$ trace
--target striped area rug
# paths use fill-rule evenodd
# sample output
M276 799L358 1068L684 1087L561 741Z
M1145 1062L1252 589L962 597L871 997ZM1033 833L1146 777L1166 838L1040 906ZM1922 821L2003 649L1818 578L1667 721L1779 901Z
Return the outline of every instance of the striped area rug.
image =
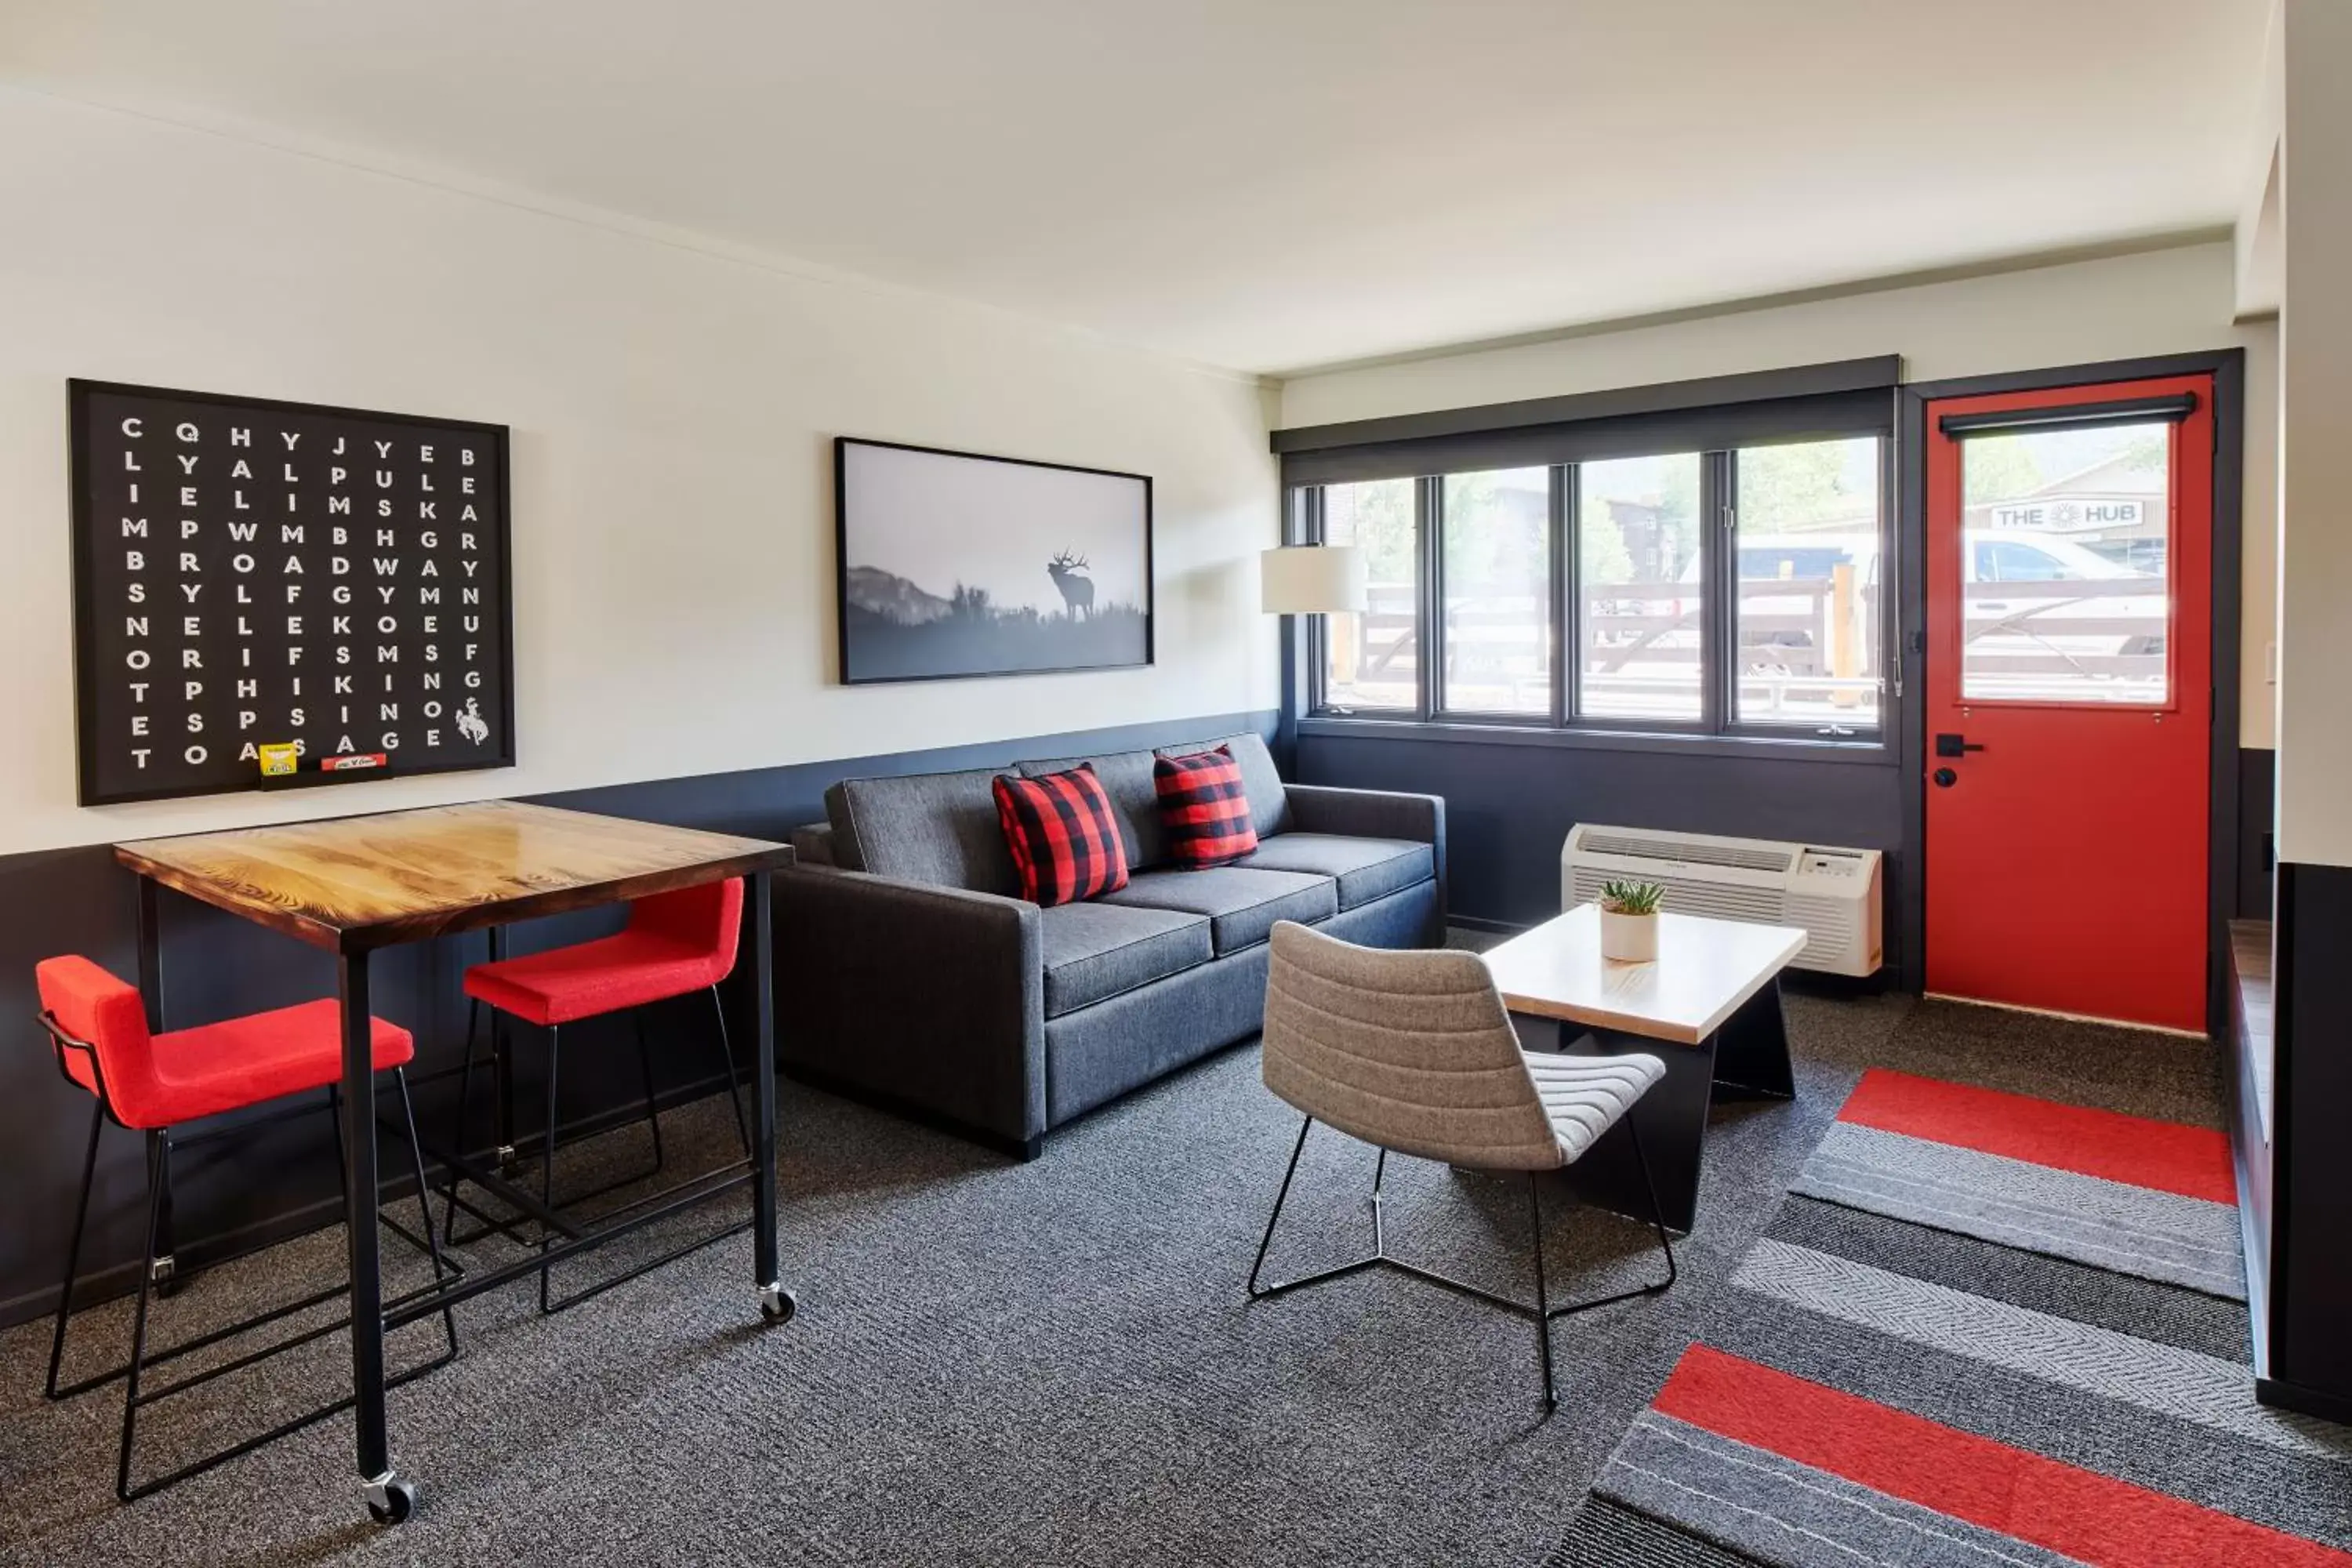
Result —
M1954 1226L1797 1194L1787 1198L1656 1398L1608 1461L1550 1563L1554 1568L1860 1568L1878 1564L1941 1568L2352 1568L2352 1430L2263 1407L2253 1402L2244 1306L2210 1289L2069 1258L2040 1237L2025 1248ZM1864 1113L1885 1121L1911 1091L1889 1074L1862 1097ZM2089 1163L2093 1149L2013 1144L1996 1157L2039 1164L2024 1152ZM1914 1124L1895 1135L1948 1149ZM1859 1116L1843 1126L1887 1131Z
M2231 1153L2224 1133L1874 1068L1866 1074L1793 1185L1796 1193L2240 1300L2246 1299Z

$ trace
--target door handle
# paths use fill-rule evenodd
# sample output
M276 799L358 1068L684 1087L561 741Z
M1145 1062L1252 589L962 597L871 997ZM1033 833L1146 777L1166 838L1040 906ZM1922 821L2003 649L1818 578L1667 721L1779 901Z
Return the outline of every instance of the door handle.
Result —
M1983 752L1986 748L1984 744L1968 742L1963 735L1956 733L1938 733L1935 738L1935 754L1940 757L1958 757L1968 752Z

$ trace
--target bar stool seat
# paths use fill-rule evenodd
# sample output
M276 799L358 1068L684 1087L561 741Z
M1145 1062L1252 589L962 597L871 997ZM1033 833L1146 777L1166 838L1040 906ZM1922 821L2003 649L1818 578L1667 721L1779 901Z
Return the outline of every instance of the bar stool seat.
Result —
M340 1008L331 998L152 1036L152 1076L126 1077L109 1086L112 1109L123 1127L142 1131L184 1123L339 1083L341 1075ZM97 1007L142 1008L137 992L102 990L95 982L112 979L86 959L68 957L47 963L51 982L95 997ZM381 1018L373 1018L372 1062L378 1072L405 1067L415 1057L411 1032ZM69 1051L62 1064L74 1081L95 1093L100 1089L88 1058ZM124 1025L110 1020L98 1027L110 1033Z
M719 983L732 968L733 952L686 942L658 931L633 928L612 936L525 955L471 965L464 974L467 995L526 1022L541 1026L559 1026L688 994Z

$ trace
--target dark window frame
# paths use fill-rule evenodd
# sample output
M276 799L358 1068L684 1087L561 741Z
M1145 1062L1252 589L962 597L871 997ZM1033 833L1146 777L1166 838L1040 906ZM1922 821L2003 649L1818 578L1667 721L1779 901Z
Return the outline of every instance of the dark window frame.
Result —
M1594 716L1578 711L1580 590L1580 457L1562 461L1485 462L1411 475L1414 482L1414 557L1418 569L1415 698L1412 707L1336 709L1328 700L1328 656L1324 616L1307 617L1302 729L1307 733L1368 735L1406 727L1467 738L1615 749L1748 752L1759 747L1834 760L1894 763L1903 689L1896 620L1887 596L1899 571L1892 398L1885 417L1857 419L1849 398L1825 424L1792 408L1783 429L1742 428L1739 441L1677 442L1676 428L1722 437L1727 421L1753 425L1749 409L1695 409L1685 418L1652 416L1633 439L1607 438L1606 457L1697 454L1701 464L1701 716L1698 721ZM1875 649L1882 689L1875 723L1843 727L1738 720L1737 454L1743 447L1858 437L1877 441L1880 605ZM1550 573L1551 701L1549 713L1506 713L1447 708L1442 704L1445 629L1443 507L1445 476L1509 467L1543 467L1549 475L1547 520ZM1292 542L1321 542L1324 537L1323 491L1335 479L1286 484L1285 513Z

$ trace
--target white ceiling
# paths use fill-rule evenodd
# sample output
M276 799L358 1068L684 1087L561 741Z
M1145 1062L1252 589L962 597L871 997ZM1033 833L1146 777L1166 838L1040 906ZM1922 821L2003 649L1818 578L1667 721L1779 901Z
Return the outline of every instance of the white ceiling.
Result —
M695 231L732 246L1011 309L1213 364L1269 372L2229 222L2248 161L2267 0L11 0L0 9L0 74L41 89Z

